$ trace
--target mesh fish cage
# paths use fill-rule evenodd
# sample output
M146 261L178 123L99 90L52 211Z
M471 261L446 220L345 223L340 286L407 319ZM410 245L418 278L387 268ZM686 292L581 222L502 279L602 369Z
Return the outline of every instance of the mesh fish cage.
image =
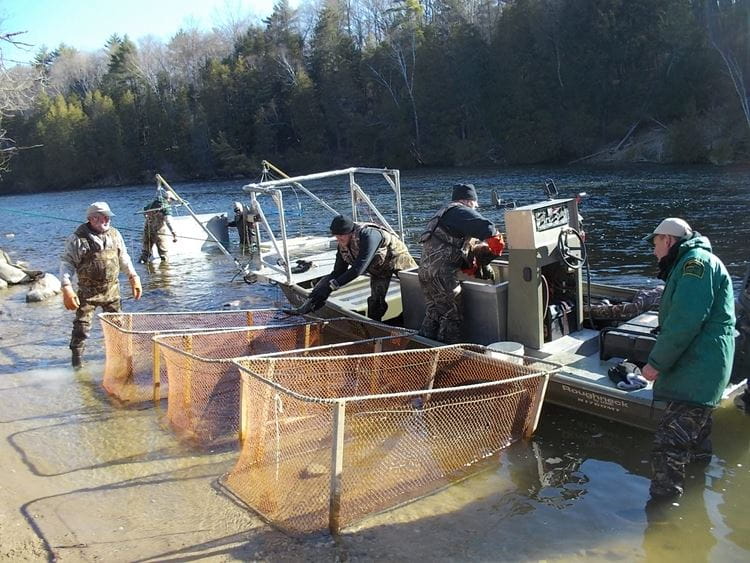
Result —
M166 371L154 367L154 344L151 339L159 334L215 330L255 326L301 324L307 318L291 317L276 308L263 309L222 311L111 313L100 313L98 317L102 325L105 344L105 371L102 384L108 393L123 403L136 403L166 397Z
M334 534L371 514L388 509L434 492L475 472L484 460L522 437L529 437L536 427L549 376L559 368L557 364L527 357L501 360L479 345L456 345L442 347L346 356L344 346L314 358L312 350L307 358L291 356L237 359L242 376L241 436L242 448L236 466L219 480L229 494L274 525L295 535L328 529Z
M154 342L164 360L168 379L167 422L181 437L203 447L238 441L240 413L240 373L233 359L242 357L287 352L293 354L317 353L352 346L361 353L400 350L415 345L410 339L414 331L390 326L372 321L336 318L328 319L310 320L302 324L286 326L253 327L241 329L156 336Z

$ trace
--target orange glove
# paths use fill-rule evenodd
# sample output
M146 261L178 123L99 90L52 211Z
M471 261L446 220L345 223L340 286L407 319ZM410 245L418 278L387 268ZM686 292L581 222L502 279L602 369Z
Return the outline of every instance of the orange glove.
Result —
M485 241L489 247L492 253L497 256L501 255L505 247L504 239L502 234L498 232L498 234L488 238Z
M476 273L478 269L478 265L476 259L472 258L471 264L463 268L461 268L461 271L468 276L472 276L472 277L476 276Z
M130 276L129 281L131 286L133 297L137 300L141 298L142 292L142 287L141 282L139 276L135 275L131 277Z
M80 301L76 293L70 285L62 286L62 294L64 305L67 310L77 310L80 305Z

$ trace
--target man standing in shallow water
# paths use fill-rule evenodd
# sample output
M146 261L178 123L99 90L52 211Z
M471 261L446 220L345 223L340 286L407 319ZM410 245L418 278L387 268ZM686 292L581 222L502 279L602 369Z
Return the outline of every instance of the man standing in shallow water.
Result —
M87 209L87 222L80 225L66 241L64 251L61 257L60 273L63 299L66 309L76 311L70 343L73 367L80 369L86 340L90 333L92 319L96 308L100 307L105 312L119 312L121 308L120 288L118 278L120 271L125 271L128 275L134 298L140 299L142 292L141 282L135 270L121 234L110 223L113 214L106 202L94 202ZM73 289L72 283L73 274L78 277L78 293Z
M666 218L644 239L654 244L654 254L659 261L659 278L666 282L659 310L659 335L642 373L646 379L653 381L654 400L667 401L666 408L657 428L651 455L652 479L650 489L652 499L676 496L683 492L686 466L693 461L709 461L712 455L711 434L713 408L719 403L730 376L734 351L734 303L731 279L724 265L713 253L709 240L691 229L687 222L678 218Z

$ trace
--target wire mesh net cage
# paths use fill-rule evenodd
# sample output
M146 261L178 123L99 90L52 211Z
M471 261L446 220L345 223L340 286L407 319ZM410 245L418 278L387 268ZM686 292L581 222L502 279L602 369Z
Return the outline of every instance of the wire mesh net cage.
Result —
M529 437L536 427L549 376L560 367L556 364L520 356L510 361L500 359L481 346L455 345L436 348L349 355L340 346L334 355L249 358L236 360L242 375L241 436L242 448L236 466L219 480L232 496L283 530L295 534L315 532L328 528L333 534L365 517L426 495L474 473L481 462L522 437Z
M161 368L158 376L154 376L154 345L152 338L160 334L215 330L255 326L301 324L308 319L295 316L290 316L276 308L243 310L178 312L101 313L98 316L102 325L105 344L105 366L103 386L109 394L124 403L136 403L166 397L166 371ZM155 381L158 394L154 397Z
M230 441L236 443L239 435L240 405L240 372L233 359L243 357L287 352L291 354L324 353L343 347L353 346L362 353L405 349L413 344L410 339L414 331L390 326L372 321L336 318L330 319L309 320L301 325L256 327L223 331L190 333L156 336L154 342L164 360L168 379L167 422L183 438L201 446L214 446Z

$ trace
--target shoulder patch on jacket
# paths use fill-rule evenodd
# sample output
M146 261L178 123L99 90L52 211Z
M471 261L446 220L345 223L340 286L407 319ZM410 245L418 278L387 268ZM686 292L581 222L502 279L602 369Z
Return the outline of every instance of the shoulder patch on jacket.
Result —
M693 276L699 279L703 277L705 268L704 264L700 261L696 259L690 259L684 264L683 269L683 275L688 276Z

